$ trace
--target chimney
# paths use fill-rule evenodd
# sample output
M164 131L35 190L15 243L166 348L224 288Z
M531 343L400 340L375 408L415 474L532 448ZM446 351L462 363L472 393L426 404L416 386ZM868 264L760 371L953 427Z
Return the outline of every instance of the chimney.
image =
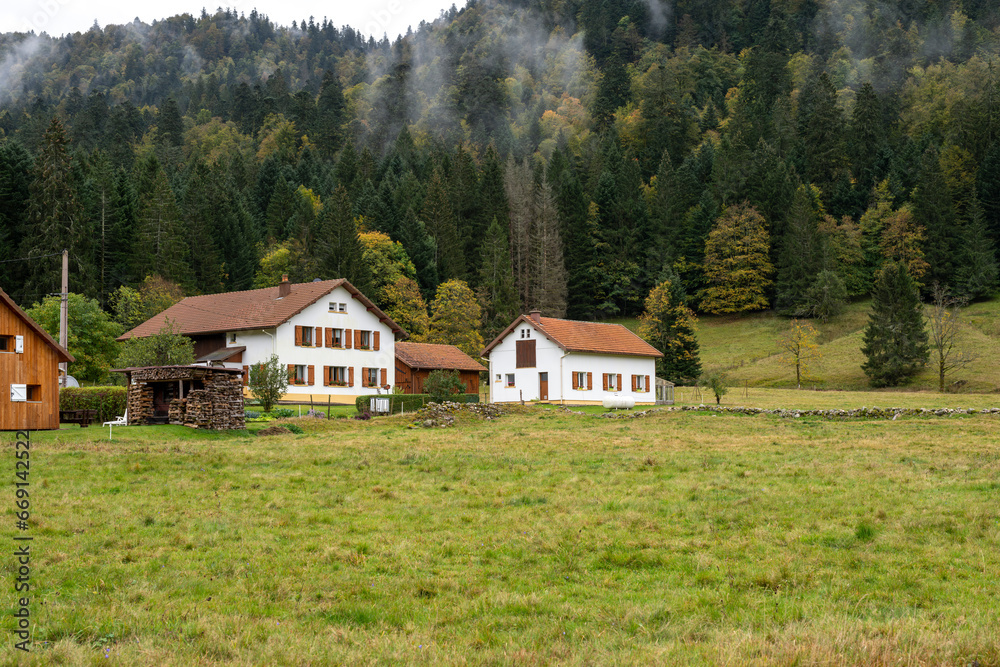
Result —
M279 286L278 298L282 298L288 296L291 291L291 284L288 279L288 275L283 273L282 277L282 281Z
M530 317L535 323L540 325L541 311L537 310L531 310L530 313Z

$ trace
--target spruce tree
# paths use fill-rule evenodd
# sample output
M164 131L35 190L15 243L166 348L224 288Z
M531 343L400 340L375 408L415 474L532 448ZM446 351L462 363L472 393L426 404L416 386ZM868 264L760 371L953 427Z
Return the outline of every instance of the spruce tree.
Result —
M331 198L328 199L319 217L317 237L315 243L319 273L317 277L325 279L345 278L363 293L367 294L371 291L372 279L369 267L363 260L364 248L360 241L357 228L352 213L348 191L342 186L338 186Z
M962 232L953 201L941 169L938 151L929 147L923 154L920 165L919 180L912 196L912 212L917 223L925 228L926 240L924 246L925 258L930 267L924 283L928 286L936 282L946 287L954 287L956 267L956 257L959 251L959 242Z
M511 267L507 231L495 218L482 241L479 268L479 285L478 296L483 309L483 336L486 341L491 341L518 316L520 310Z
M698 342L695 332L696 317L686 304L686 298L680 278L676 273L668 272L666 278L651 290L645 301L645 311L640 318L639 335L663 353L663 357L656 360L656 374L677 384L691 384L701 376L701 367Z
M877 274L873 294L872 308L864 334L864 344L861 350L868 360L861 366L873 387L896 386L906 381L920 370L927 362L929 357L928 338L918 289L903 265L894 261L886 261Z
M818 225L823 216L822 205L819 200L819 190L814 186L802 186L797 189L786 223L775 286L775 307L789 315L798 317L806 315L807 293L821 269L822 251Z

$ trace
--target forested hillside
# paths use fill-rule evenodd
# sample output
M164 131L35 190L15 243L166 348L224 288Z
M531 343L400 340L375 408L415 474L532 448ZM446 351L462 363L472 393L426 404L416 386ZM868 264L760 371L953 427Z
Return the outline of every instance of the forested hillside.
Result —
M296 281L346 276L402 320L413 319L443 281L464 280L480 297L486 339L516 313L538 307L548 315L587 319L637 315L650 288L668 276L680 279L695 310L720 313L769 308L796 315L819 314L831 303L870 293L874 271L886 258L902 261L925 290L937 281L974 300L996 289L1000 209L1000 7L989 0L677 0L499 0L470 2L392 42L309 17L288 27L227 11L95 29L62 38L6 33L0 43L0 286L26 306L59 289L58 258L45 255L71 249L71 289L108 305L114 290L157 273L192 295L274 284L285 271Z

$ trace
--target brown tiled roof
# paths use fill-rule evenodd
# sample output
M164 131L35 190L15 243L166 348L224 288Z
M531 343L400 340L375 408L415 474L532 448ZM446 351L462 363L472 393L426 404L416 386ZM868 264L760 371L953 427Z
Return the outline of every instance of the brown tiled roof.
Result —
M159 333L168 317L182 334L189 335L272 328L282 324L338 287L343 286L363 305L397 334L405 334L401 327L391 319L344 278L317 282L292 284L290 293L285 298L279 298L279 287L188 297L122 335L118 340L126 340L132 337L146 337Z
M0 302L8 306L15 316L23 320L27 326L35 332L43 341L54 349L61 362L74 362L75 358L69 354L67 350L62 347L38 324L29 316L0 288Z
M395 342L395 356L412 369L453 369L465 371L486 371L487 369L458 348L452 345L405 342Z
M521 315L483 350L484 357L522 322L531 324L566 352L573 352L633 356L662 357L662 353L622 325L616 324L576 321L543 317L537 322L527 315Z

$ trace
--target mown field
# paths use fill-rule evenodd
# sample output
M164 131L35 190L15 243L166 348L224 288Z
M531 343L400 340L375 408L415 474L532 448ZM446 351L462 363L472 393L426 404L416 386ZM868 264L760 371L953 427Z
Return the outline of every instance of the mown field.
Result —
M451 429L409 429L399 416L373 421L293 419L307 431L301 435L208 434L177 427L116 428L114 442L99 427L32 434L33 653L15 657L9 635L3 652L5 664L237 665L408 664L739 664L1000 665L1000 502L1000 425L996 416L849 421L659 412L645 418L612 420L536 406L489 423L466 417ZM908 394L928 407L988 405L990 397ZM868 395L793 392L808 402L827 395L830 408L866 404ZM792 397L758 389L743 404L787 403ZM12 478L11 434L0 434ZM14 611L11 585L4 587L3 608ZM5 522L14 525L11 487ZM9 580L14 568L9 554L2 561Z
M777 342L790 328L790 319L770 312L732 316L700 316L697 331L703 368L708 371L721 371L733 385L756 387L795 388L795 370L783 357ZM862 390L868 389L868 380L861 368L865 358L861 351L864 329L868 321L870 300L849 304L842 313L826 322L810 321L819 332L819 358L809 364L803 387L819 389ZM955 371L949 379L949 390L957 392L1000 392L1000 299L970 305L962 311L959 335L956 348L976 357L969 365ZM912 390L938 390L937 367L929 365L905 387ZM615 321L637 331L638 319L621 319Z

